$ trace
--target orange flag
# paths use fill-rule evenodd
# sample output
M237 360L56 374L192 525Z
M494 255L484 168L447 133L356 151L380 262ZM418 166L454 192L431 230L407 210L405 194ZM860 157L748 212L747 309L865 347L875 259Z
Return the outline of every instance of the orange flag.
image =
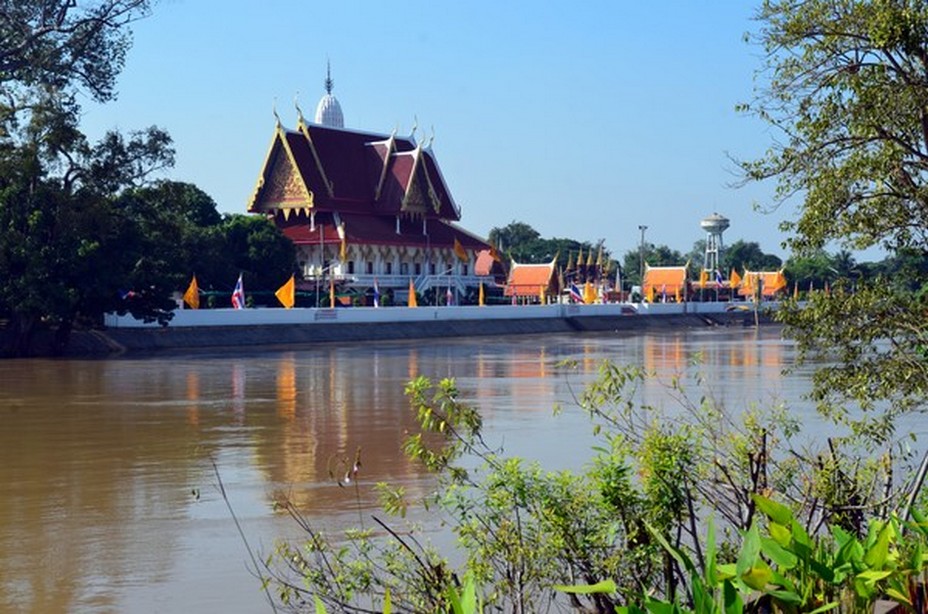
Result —
M465 249L459 241L455 237L454 242L453 250L456 255L458 259L465 263L469 261L469 257Z
M335 301L336 301L334 281L334 277L330 277L330 308L335 308Z
M275 292L275 296L286 309L289 309L293 307L295 303L295 278L292 274L288 281Z
M190 308L195 310L199 308L199 293L197 281L195 273L188 287L183 296L184 302L188 304Z
M482 281L479 285L478 300L478 305L480 306L484 306L485 304L485 300L484 287Z
M730 288L736 288L743 282L741 277L733 267L730 276Z
M417 300L415 288L412 279L410 279L409 284L409 290L408 307L413 308L417 307Z

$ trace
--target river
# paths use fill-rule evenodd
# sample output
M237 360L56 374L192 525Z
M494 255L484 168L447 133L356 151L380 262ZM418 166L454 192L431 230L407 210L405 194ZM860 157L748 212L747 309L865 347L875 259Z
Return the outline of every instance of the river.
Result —
M488 440L504 445L507 452L535 458L551 468L578 468L589 456L591 425L571 400L604 359L643 365L666 382L698 357L706 384L729 409L785 401L813 423L814 413L802 397L809 387L808 370L782 375L795 358L793 343L780 339L777 327L759 330L736 328L649 333L427 340L322 346L310 349L240 350L112 360L21 360L0 362L0 612L270 612L213 472L214 461L248 542L257 553L268 554L278 538L297 539L300 534L288 516L274 509L273 501L287 495L319 526L341 526L375 508L373 484L381 480L404 485L413 493L428 490L431 481L399 452L400 440L415 424L402 388L412 376L455 377L464 400L482 409ZM341 474L360 448L362 464L358 489L341 487L329 476ZM642 389L648 403L663 402L667 390L656 381ZM557 365L564 359L575 360L579 371L569 375ZM566 409L555 417L551 409L559 402Z

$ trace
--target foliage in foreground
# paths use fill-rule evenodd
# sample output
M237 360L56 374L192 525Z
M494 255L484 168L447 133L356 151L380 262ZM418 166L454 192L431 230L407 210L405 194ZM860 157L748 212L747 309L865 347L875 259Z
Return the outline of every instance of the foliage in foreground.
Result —
M589 463L582 472L548 471L523 459L507 457L483 440L479 413L460 402L453 380L414 379L406 388L423 431L407 438L404 452L436 474L437 491L423 503L446 518L466 562L457 571L443 554L419 540L417 527L394 528L410 504L402 490L381 485L385 510L395 516L391 522L376 517L377 530L352 530L341 536L326 536L285 502L309 537L303 544L283 544L267 562L281 601L296 610L313 607L352 612L382 611L415 612L451 612L461 587L473 582L485 608L525 613L570 608L599 612L647 607L651 612L704 611L703 604L721 604L726 612L739 611L759 592L784 611L813 611L832 602L843 604L887 594L890 588L902 595L905 582L923 569L924 526L910 533L920 538L900 540L904 518L918 485L901 483L889 450L874 460L857 453L855 436L828 439L819 449L802 449L793 442L798 427L782 407L730 416L709 395L691 403L678 379L665 384L673 402L670 407L642 405L638 391L652 381L640 369L606 363L577 401L589 415L598 444ZM706 518L715 518L721 533L704 526Z

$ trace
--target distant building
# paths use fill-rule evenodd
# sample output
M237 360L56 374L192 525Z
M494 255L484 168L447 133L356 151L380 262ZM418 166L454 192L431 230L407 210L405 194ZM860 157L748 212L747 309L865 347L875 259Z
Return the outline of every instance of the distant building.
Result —
M475 274L478 253L490 247L484 240L456 225L462 215L445 181L429 142L418 143L414 134L404 137L345 129L341 105L332 93L333 84L329 74L325 83L326 93L318 105L314 123L307 122L299 110L295 129L285 129L278 118L265 160L247 211L268 215L296 246L302 289L328 291L327 284L334 283L340 292L349 292L359 296L372 292L376 280L380 293L394 290L397 302L406 300L411 278L419 295L441 288L442 305L447 292L452 294L454 304L476 297L480 283L492 283L494 278Z

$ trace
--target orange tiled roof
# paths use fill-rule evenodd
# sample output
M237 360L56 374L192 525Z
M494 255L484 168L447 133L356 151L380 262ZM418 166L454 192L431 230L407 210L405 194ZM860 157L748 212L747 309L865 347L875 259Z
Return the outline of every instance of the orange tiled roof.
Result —
M756 290L757 284L762 282L762 287L763 296L767 297L771 297L786 289L786 281L782 271L745 271L738 291L741 296L750 296L754 294Z
M649 288L653 287L657 293L665 290L668 292L674 292L678 289L685 289L687 281L687 274L685 265L675 267L646 267L643 288L646 296Z
M541 289L550 290L554 279L555 259L549 263L543 264L520 264L513 261L510 271L504 296L538 296Z

